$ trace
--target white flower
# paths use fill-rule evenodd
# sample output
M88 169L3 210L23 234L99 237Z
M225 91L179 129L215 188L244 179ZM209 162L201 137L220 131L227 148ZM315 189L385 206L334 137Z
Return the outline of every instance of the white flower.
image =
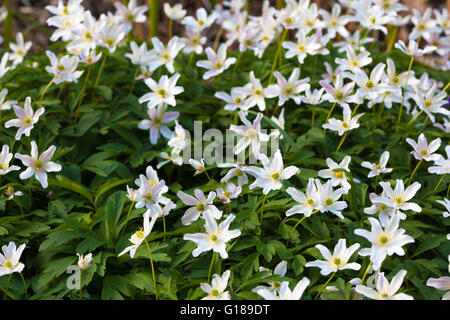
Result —
M3 254L0 253L0 276L10 274L14 272L20 272L24 269L25 265L19 261L23 251L25 248L26 244L22 244L17 249L14 242L10 242L8 246L4 245L2 249Z
M227 286L230 275L230 270L228 270L223 273L222 277L217 274L214 274L210 285L207 283L200 283L200 288L205 292L209 294L201 300L230 300L231 298L229 292L225 291Z
M125 57L129 58L134 65L136 65L145 66L149 64L151 58L150 53L151 52L147 49L147 45L146 42L143 42L140 47L135 41L130 42L130 47L132 52L131 53L127 53L126 52Z
M140 208L145 207L148 209L152 209L160 203L164 205L168 204L171 200L166 197L162 195L167 192L169 188L165 185L165 181L163 180L158 181L153 178L148 178L140 174L139 183L136 183L139 187L135 195L136 199L136 208Z
M404 278L407 272L404 270L400 270L393 278L390 283L385 277L382 271L379 275L376 284L376 290L363 285L357 285L355 291L371 299L380 300L413 300L412 296L402 293L396 294L400 288L402 284Z
M279 119L274 116L271 117L271 120L282 129L283 129L284 131L285 127L284 108L282 108L279 115ZM283 139L283 135L281 133L279 129L275 128L276 129L273 129L269 136L273 137L277 139Z
M442 300L450 300L450 277L446 276L442 276L444 277L436 278L429 278L427 281L426 285L438 289L438 290L447 291L442 298ZM449 264L448 270L450 274L450 255L448 256Z
M232 168L227 173L220 181L221 182L225 182L236 176L238 179L238 185L240 186L244 185L248 183L248 177L246 173L245 172L246 166L242 165L238 163L219 163L217 166L220 168Z
M258 291L262 289L266 289L276 294L279 289L280 285L280 281L272 281L267 283L271 286L269 287L261 285L260 285L252 289L252 291L257 293ZM282 277L284 277L287 271L287 261L283 260L275 266L275 268L273 272L274 275L278 275ZM265 271L269 271L270 270L261 266L259 268L259 272ZM272 275L272 273L270 273L263 278L268 277Z
M407 137L406 142L411 145L415 150L410 153L418 160L433 161L437 160L440 156L439 154L434 154L439 148L441 144L441 139L437 138L428 144L427 139L423 133L419 135L417 143L413 140Z
M398 40L395 44L394 46L401 51L406 54L410 56L416 56L416 57L424 55L432 52L436 50L438 48L434 46L428 46L423 49L419 49L419 45L416 41L412 40L409 40L408 47L406 47L406 45L402 40Z
M379 163L371 163L367 161L363 161L360 166L367 168L371 170L368 175L369 178L371 178L379 175L383 173L387 173L392 172L393 168L387 168L387 163L389 159L390 154L389 151L384 151L381 156Z
M208 194L208 198L206 198L202 190L198 189L195 189L194 192L195 197L189 195L181 191L178 192L177 195L185 205L192 206L186 210L181 220L183 225L190 225L194 221L195 221L202 215L206 219L205 214L209 213L209 217L215 219L220 219L222 216L222 211L219 211L213 203L216 196L216 193L212 191Z
M14 65L16 65L22 62L24 58L24 57L32 46L32 42L30 41L24 42L23 34L20 31L16 36L16 43L10 43L9 46L12 52L9 56L9 59L12 60Z
M421 183L415 182L409 186L405 190L403 180L397 178L396 182L396 186L394 191L388 182L379 182L385 192L385 196L377 197L372 200L373 203L383 203L390 207L401 210L412 210L416 212L421 212L421 207L415 203L409 202L408 201L413 198L417 191L421 188Z
M186 45L183 49L184 54L185 53L190 53L194 51L197 54L201 54L203 51L203 45L207 42L207 38L201 35L198 30L187 27L186 30L186 38L181 38L180 40Z
M133 258L136 252L139 247L144 241L146 238L151 232L158 216L159 215L153 215L151 221L150 220L150 210L148 210L144 213L143 220L143 225L144 229L142 231L142 228L138 231L133 234L129 240L129 241L133 243L133 245L126 247L123 251L118 254L118 256L120 256L128 252L130 252L130 257Z
M153 91L144 95L139 99L139 103L143 103L148 101L147 107L152 108L163 103L165 103L172 106L176 106L175 96L183 92L185 90L180 86L176 86L176 82L177 82L181 74L177 73L170 78L169 79L167 75L163 75L160 79L158 84L153 79L149 78L145 80L145 84Z
M16 196L22 196L24 195L23 192L19 191L15 191L14 187L10 186L8 186L4 193L8 198L7 199L7 200L11 200L12 199Z
M300 28L296 35L297 42L286 41L281 44L283 48L288 49L285 55L288 59L293 57L297 57L300 64L303 64L305 58L309 55L316 55L321 47L321 45L316 42L316 37L315 35L307 37L305 32Z
M322 128L329 129L333 131L338 131L339 136L341 136L346 132L355 129L359 127L358 119L364 115L364 113L361 113L353 117L352 116L352 112L350 108L346 106L343 106L343 120L344 121L333 118L332 118L327 121L329 122L322 125Z
M242 187L241 186L237 186L233 183L232 182L228 182L225 187L225 189L221 188L217 188L217 194L218 198L222 201L222 203L226 204L231 202L231 199L236 199L242 191Z
M70 57L69 55L65 55L59 60L53 52L47 50L46 53L50 60L52 66L47 66L45 69L47 72L52 74L56 77L54 81L55 84L59 84L65 81L70 82L77 82L77 79L82 75L83 71L76 71L78 64L78 58L74 56Z
M260 153L261 142L266 142L269 140L269 136L261 131L261 121L263 114L259 112L253 124L248 120L242 111L239 111L239 117L244 124L244 126L237 126L233 124L230 125L230 130L242 137L237 143L233 150L235 154L238 154L244 150L250 145L251 150L256 157L258 157Z
M331 38L335 38L337 32L338 33L345 38L349 33L346 28L345 25L348 23L349 19L346 15L340 15L341 11L339 4L335 3L332 8L331 14L327 11L323 9L319 10L320 14L322 17L324 22L323 23L329 34Z
M447 159L446 159L442 156L441 156L436 160L434 162L434 166L430 166L427 170L431 173L442 175L440 174L450 174L450 145L446 145L445 150L447 155Z
M43 107L39 108L35 113L31 106L31 98L27 97L25 101L24 108L19 107L21 106L15 105L13 106L14 112L18 118L10 120L5 123L5 128L15 127L19 128L14 139L19 140L24 133L26 136L30 136L31 131L34 127L34 126L38 121L40 116L44 113L45 109Z
M305 90L309 86L308 82L311 80L309 78L299 79L300 75L300 69L295 67L288 80L276 70L273 75L277 78L277 84L269 85L266 89L266 96L269 98L279 97L278 106L282 106L284 103L290 99L294 100L296 104L301 104L301 99L299 94Z
M194 174L194 176L202 173L205 171L205 164L203 159L198 160L194 159L190 159L189 162L189 163L196 171Z
M138 128L142 130L149 130L149 136L151 144L156 144L160 133L166 138L169 139L172 137L172 132L165 124L169 123L173 121L178 118L180 112L164 112L165 106L164 104L161 104L156 107L148 108L147 111L149 118L141 121L138 125Z
M313 178L310 178L307 185L306 194L300 191L299 191L292 187L287 188L286 192L299 204L294 206L286 212L286 216L290 216L297 213L301 213L308 217L312 214L313 210L318 209L320 204L320 196L319 194Z
M10 66L8 67L6 66L9 60L9 53L7 52L5 52L2 57L1 61L0 62L0 78L2 78L8 71L12 69L12 67Z
M92 253L86 254L88 255L84 256L81 254L77 253L78 258L79 256L78 263L79 268L84 270L88 268L89 268L90 264L91 266L92 260Z
M0 93L0 110L10 110L12 105L17 104L17 101L13 100L9 100L5 101L8 93L8 89L4 88L6 89L1 90Z
M110 53L114 52L119 44L125 36L125 32L123 31L123 27L120 25L108 26L110 25L105 25L100 29L99 36L99 41L101 46L107 48Z
M441 204L446 208L447 212L444 212L443 215L445 217L450 217L450 203L449 199L444 198L443 200L437 200L435 201Z
M0 175L4 175L12 171L15 171L20 170L20 167L14 165L10 166L9 164L12 159L13 155L13 154L9 152L9 146L7 145L3 145L2 150L0 154Z
M393 215L398 215L401 220L405 220L407 216L399 210L392 207L388 206L384 203L380 202L373 202L373 200L379 197L376 193L370 193L369 197L372 203L372 207L364 208L364 213L371 215L374 214L378 214L378 217L382 226L385 227L389 220ZM387 198L387 194L384 190L380 196Z
M330 179L331 183L333 187L340 185L343 187L346 193L350 190L351 186L350 183L348 183L345 171L350 172L348 167L351 160L351 157L347 155L343 159L339 165L330 158L326 158L326 162L329 168L330 169L323 169L318 172L318 176L325 179Z
M446 116L450 116L450 111L444 107L442 107L448 103L447 96L446 92L440 92L437 94L435 94L437 89L437 83L433 83L430 89L423 93L415 88L415 92L410 95L416 103L420 109L422 109L430 118L433 123L435 122L435 118L434 113L442 114Z
M369 65L372 61L369 51L363 51L357 55L356 54L352 47L348 46L346 48L346 59L338 58L335 59L335 62L340 66L343 71L347 70L355 72L361 70L365 66Z
M282 186L281 180L286 180L295 175L300 173L300 170L296 166L291 166L284 168L282 156L280 150L278 149L275 154L271 162L264 154L260 154L259 158L263 166L263 168L252 166L247 168L246 171L255 177L257 179L248 187L251 189L258 187L263 188L263 193L268 194L272 190L279 190Z
M209 70L203 75L203 79L206 80L217 75L222 73L238 60L234 57L228 58L226 57L227 45L225 44L221 44L218 50L217 54L210 48L206 48L205 50L208 60L203 60L197 61L196 66L207 69Z
M225 92L220 91L215 93L215 97L219 98L227 103L224 107L225 110L229 111L233 111L237 109L239 109L243 111L248 110L250 107L249 102L246 98L248 94L241 88L236 88L236 87L231 89L231 95L230 95Z
M185 25L191 28L194 28L200 31L210 27L214 22L216 19L216 14L214 13L208 16L207 12L204 8L201 8L197 9L196 14L197 20L193 17L189 16L185 17L181 22L181 24Z
M241 231L236 229L230 231L229 229L231 222L236 218L232 213L223 221L218 226L215 219L211 216L210 211L204 212L205 224L205 229L206 233L185 234L183 239L195 242L197 244L197 248L191 253L195 258L203 252L211 250L220 254L223 259L227 258L228 254L226 250L226 244L228 241L241 235Z
M57 172L62 170L62 166L49 160L51 160L56 149L57 148L53 145L50 147L39 156L37 145L35 141L31 141L31 156L24 155L17 153L15 154L15 158L22 160L23 165L28 168L19 175L20 179L24 180L29 178L35 175L36 179L40 182L43 188L48 188L47 176L47 172Z
M404 235L405 229L398 229L400 219L398 215L393 215L384 228L382 226L378 220L370 217L369 220L371 224L371 232L363 229L356 229L354 233L367 239L372 244L372 248L365 248L360 250L359 255L364 256L370 256L370 260L373 264L373 269L377 271L388 254L390 256L394 254L402 256L406 253L402 248L405 244L414 242L414 239L410 236Z
M326 260L318 260L306 263L304 267L318 267L322 270L319 272L323 275L327 275L333 272L337 272L339 270L343 270L347 269L358 270L360 269L361 265L357 263L348 263L348 261L356 250L361 246L357 243L353 245L348 248L346 246L346 239L339 239L337 244L334 249L333 254L324 246L320 244L315 245L325 259Z
M331 103L336 103L343 107L349 107L349 103L362 103L361 98L354 94L352 94L355 86L355 82L350 82L344 85L343 76L341 73L336 75L333 84L330 84L328 80L327 81L323 80L319 82L321 86L325 89L327 93L323 95L323 99Z
M310 281L306 276L300 280L292 291L290 290L289 286L289 282L285 281L281 282L280 287L277 294L272 291L268 289L261 289L257 291L257 294L264 298L266 300L300 300L306 287L309 285Z
M431 32L440 32L439 26L437 28L437 21L431 18L432 12L432 8L426 8L423 15L415 8L412 9L413 14L411 18L411 22L415 25L408 38L415 40L421 37L425 39L429 39Z
M168 2L164 3L164 11L168 18L174 20L181 20L186 14L186 10L184 9L183 8L182 4L177 4L172 7Z
M153 45L153 49L149 53L150 57L149 59L150 61L148 65L150 69L150 71L154 71L162 65L165 65L166 69L171 73L175 73L174 64L174 60L180 51L185 45L177 36L173 36L169 41L166 48L164 45L158 38L154 37L151 40Z
M130 0L127 7L120 2L116 1L114 4L116 8L116 15L120 17L120 22L123 26L126 33L127 33L131 30L133 26L133 22L140 23L145 22L147 18L145 14L148 9L147 5L137 6L137 0Z
M333 190L332 182L329 179L323 186L319 179L315 179L316 185L319 196L319 202L318 209L322 212L330 212L334 214L341 219L345 219L344 218L341 212L343 209L347 208L347 203L344 201L338 201L342 194L345 194L345 188L340 188L336 190Z

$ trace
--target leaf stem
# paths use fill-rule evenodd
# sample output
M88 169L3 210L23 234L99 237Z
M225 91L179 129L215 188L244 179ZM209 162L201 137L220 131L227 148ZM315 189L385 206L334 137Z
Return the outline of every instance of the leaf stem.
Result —
M334 102L334 103L331 108L329 112L325 121L325 125L327 123L337 103L338 102ZM326 127L323 132L325 135L326 131Z
M151 265L153 281L154 283L154 288L156 300L158 300L158 295L156 281L155 273L154 268L153 262L151 254L151 251L147 240L145 239L144 238L148 252Z
M288 31L288 29L285 29L282 36L279 41L278 46L273 62L268 84L271 84L271 82L273 78L273 74L275 70L277 62L278 56L280 54L282 46L282 43L285 39L287 35Z
M327 281L321 288L315 297L314 300L316 300L320 295L323 290L332 279L336 273L336 271L332 273L332 274Z
M208 282L207 280L208 284L210 282L210 278L212 267L214 263L215 255L215 251L213 251L213 253L209 269L208 276Z
M421 159L416 166L412 173L408 182L407 186L409 186L412 180L412 179L416 172L419 167L423 161L423 159Z
M38 104L38 108L40 108L42 103L43 98L45 94L50 87L54 82L55 81L57 76L55 75L53 78L47 85L44 89L40 96L39 102Z
M368 271L372 265L374 263L370 262L367 267L361 280L360 284L363 285L364 283L364 281L368 272ZM358 294L359 293L356 293L354 299L355 300L357 300Z
M405 82L404 91L402 96L402 100L398 118L397 121L396 133L398 130L401 118L403 106L404 104L406 94L407 86L410 74L410 73L414 59L414 57L412 54L410 61L408 69L407 78Z

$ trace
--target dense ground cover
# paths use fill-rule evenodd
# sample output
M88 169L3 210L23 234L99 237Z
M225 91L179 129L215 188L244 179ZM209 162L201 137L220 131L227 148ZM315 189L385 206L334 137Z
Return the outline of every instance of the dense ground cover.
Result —
M445 11L412 12L409 49L396 42L395 29L408 14L397 1L367 1L368 7L359 6L355 0L350 8L333 7L333 17L305 1L287 1L283 10L265 6L261 17L246 17L243 1L232 1L210 13L199 11L196 17L177 17L176 9L165 13L186 27L186 34L171 37L169 44L135 39L129 33L134 23L146 22L146 8L117 6L115 14L94 19L77 0L68 5L49 8L53 15L49 23L54 39L46 54L26 55L28 46L17 38L14 45L2 51L0 86L5 94L1 107L0 143L9 148L1 154L0 232L2 245L25 245L22 254L15 257L5 247L0 262L0 285L6 299L198 299L202 298L265 299L283 298L326 299L387 298L441 299L448 288L449 257L448 226L449 163L448 128L448 16ZM211 142L205 139L196 140L194 121L201 121L203 130L216 128L225 136L227 128L243 137L239 146L248 153L238 171L210 161ZM219 37L205 45L199 34L214 23L220 26ZM270 137L276 143L264 153L259 144ZM214 60L214 53L222 51L231 60ZM197 53L183 51L191 46L190 37L199 48ZM193 155L195 143L205 161L206 165ZM360 24L354 30L347 27L351 18ZM76 254L93 255L90 264ZM206 68L217 69L208 79ZM189 132L193 141L187 141L183 128ZM298 82L285 82L293 74ZM27 98L35 115L27 110ZM237 159L224 159L229 163L238 164ZM188 148L193 153L184 160ZM376 35L382 41L370 41ZM258 162L248 162L257 155ZM421 50L412 47L419 42Z

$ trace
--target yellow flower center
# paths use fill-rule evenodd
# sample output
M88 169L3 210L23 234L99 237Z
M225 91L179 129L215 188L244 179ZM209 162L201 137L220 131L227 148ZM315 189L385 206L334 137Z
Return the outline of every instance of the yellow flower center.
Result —
M337 92L336 94L336 98L339 100L343 98L344 96L345 95L341 92Z
M281 175L277 172L274 172L276 173L273 173L271 177L273 178L271 179L278 180L280 176Z
M199 202L196 206L196 209L199 211L203 211L205 210L205 206L204 204Z
M219 291L217 289L213 289L212 291L211 289L211 295L217 297L219 296Z
M222 63L220 62L216 62L215 67L218 69L222 68Z
M34 164L34 167L38 169L42 168L43 164L40 160L36 160Z
M5 267L9 269L11 269L13 266L11 261L7 260L4 264Z
M327 198L325 202L327 206L329 206L333 204L333 200L331 198Z
M217 236L215 235L211 235L211 239L213 242L217 241Z

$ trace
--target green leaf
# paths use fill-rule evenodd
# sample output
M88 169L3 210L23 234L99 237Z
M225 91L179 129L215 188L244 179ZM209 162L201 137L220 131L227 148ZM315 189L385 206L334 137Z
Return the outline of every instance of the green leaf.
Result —
M51 185L61 187L77 193L85 197L89 202L95 206L94 198L90 191L85 187L63 176L57 174L56 179L56 180L49 178L48 181L49 185Z
M110 180L109 180L99 187L96 193L95 202L97 204L99 198L105 193L111 189L115 187L129 182L133 180L131 179L120 179L114 178Z

